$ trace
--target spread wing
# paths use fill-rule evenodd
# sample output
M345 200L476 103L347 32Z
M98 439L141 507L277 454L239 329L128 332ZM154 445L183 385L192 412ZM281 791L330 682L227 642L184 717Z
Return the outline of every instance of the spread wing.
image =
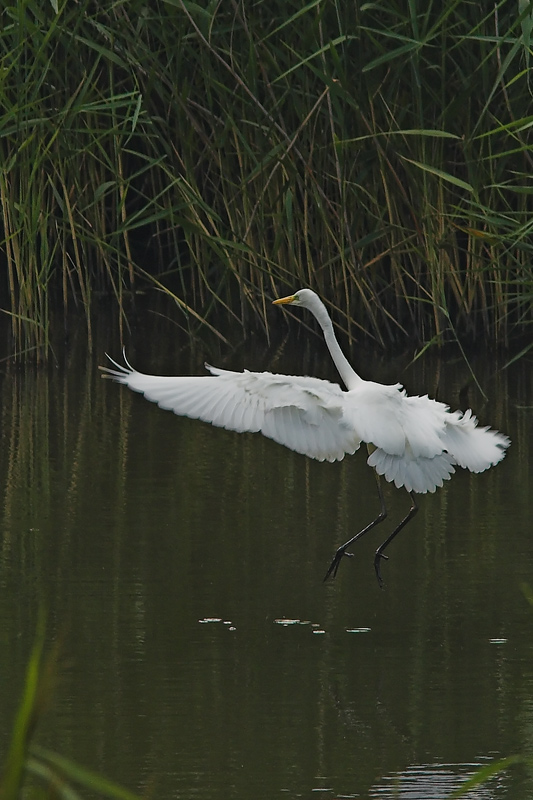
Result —
M510 439L499 432L478 426L477 420L470 410L450 412L447 405L426 397L408 396L399 384L389 386L362 380L355 388L345 393L338 385L317 378L281 375L268 372L234 372L207 366L209 376L164 377L139 373L126 361L124 367L110 359L117 369L102 368L104 372L165 409L237 432L257 432L297 452L319 460L337 461L355 452L363 441L374 446L367 463L396 486L419 493L432 492L453 474L457 465L479 473L504 458Z
M207 376L185 376L169 377L143 374L133 369L126 359L124 367L111 359L116 369L100 368L108 375L166 409L180 415L202 420L216 426L239 432L260 432L265 436L297 452L322 461L340 460L347 454L353 454L360 446L360 438L344 414L345 392L336 384L310 377L287 376L265 372L232 372L205 365L211 374Z

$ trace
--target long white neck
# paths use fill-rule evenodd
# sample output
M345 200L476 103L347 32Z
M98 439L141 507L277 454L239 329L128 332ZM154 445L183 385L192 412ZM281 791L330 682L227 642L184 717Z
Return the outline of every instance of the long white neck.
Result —
M362 383L362 380L351 366L343 353L335 335L332 322L326 309L321 300L317 297L317 303L313 305L310 309L319 323L323 331L325 341L336 367L342 379L348 390L354 389Z

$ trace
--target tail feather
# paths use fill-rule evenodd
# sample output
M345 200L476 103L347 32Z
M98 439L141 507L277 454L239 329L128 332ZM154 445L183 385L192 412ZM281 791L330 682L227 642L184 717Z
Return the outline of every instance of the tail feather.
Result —
M409 491L420 493L434 492L438 487L442 487L444 480L448 480L455 471L452 457L447 453L442 453L432 458L422 457L414 457L407 453L403 455L395 455L387 453L378 447L368 458L367 463L388 481L394 483L398 488L403 487Z
M481 472L498 463L504 458L506 449L510 444L510 439L499 432L486 427L479 427L475 416L469 410L462 415L458 414L450 415L443 440L444 447L458 465L475 473Z

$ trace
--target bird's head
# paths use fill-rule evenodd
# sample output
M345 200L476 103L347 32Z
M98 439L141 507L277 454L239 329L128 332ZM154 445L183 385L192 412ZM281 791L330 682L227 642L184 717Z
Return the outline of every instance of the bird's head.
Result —
M301 289L294 294L289 296L274 300L272 304L288 304L300 306L308 308L314 308L319 300L318 296L311 289Z

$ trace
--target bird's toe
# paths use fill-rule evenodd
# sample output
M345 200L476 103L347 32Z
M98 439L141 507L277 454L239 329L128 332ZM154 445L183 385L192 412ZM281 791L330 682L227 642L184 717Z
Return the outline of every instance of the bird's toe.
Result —
M328 569L324 578L324 581L328 580L329 577L335 578L341 561L344 556L352 558L354 554L347 551L342 547L337 550L333 559Z
M375 555L374 560L374 566L376 575L380 588L383 588L384 584L381 574L380 564L382 559L384 560L388 560L388 556L378 550Z

